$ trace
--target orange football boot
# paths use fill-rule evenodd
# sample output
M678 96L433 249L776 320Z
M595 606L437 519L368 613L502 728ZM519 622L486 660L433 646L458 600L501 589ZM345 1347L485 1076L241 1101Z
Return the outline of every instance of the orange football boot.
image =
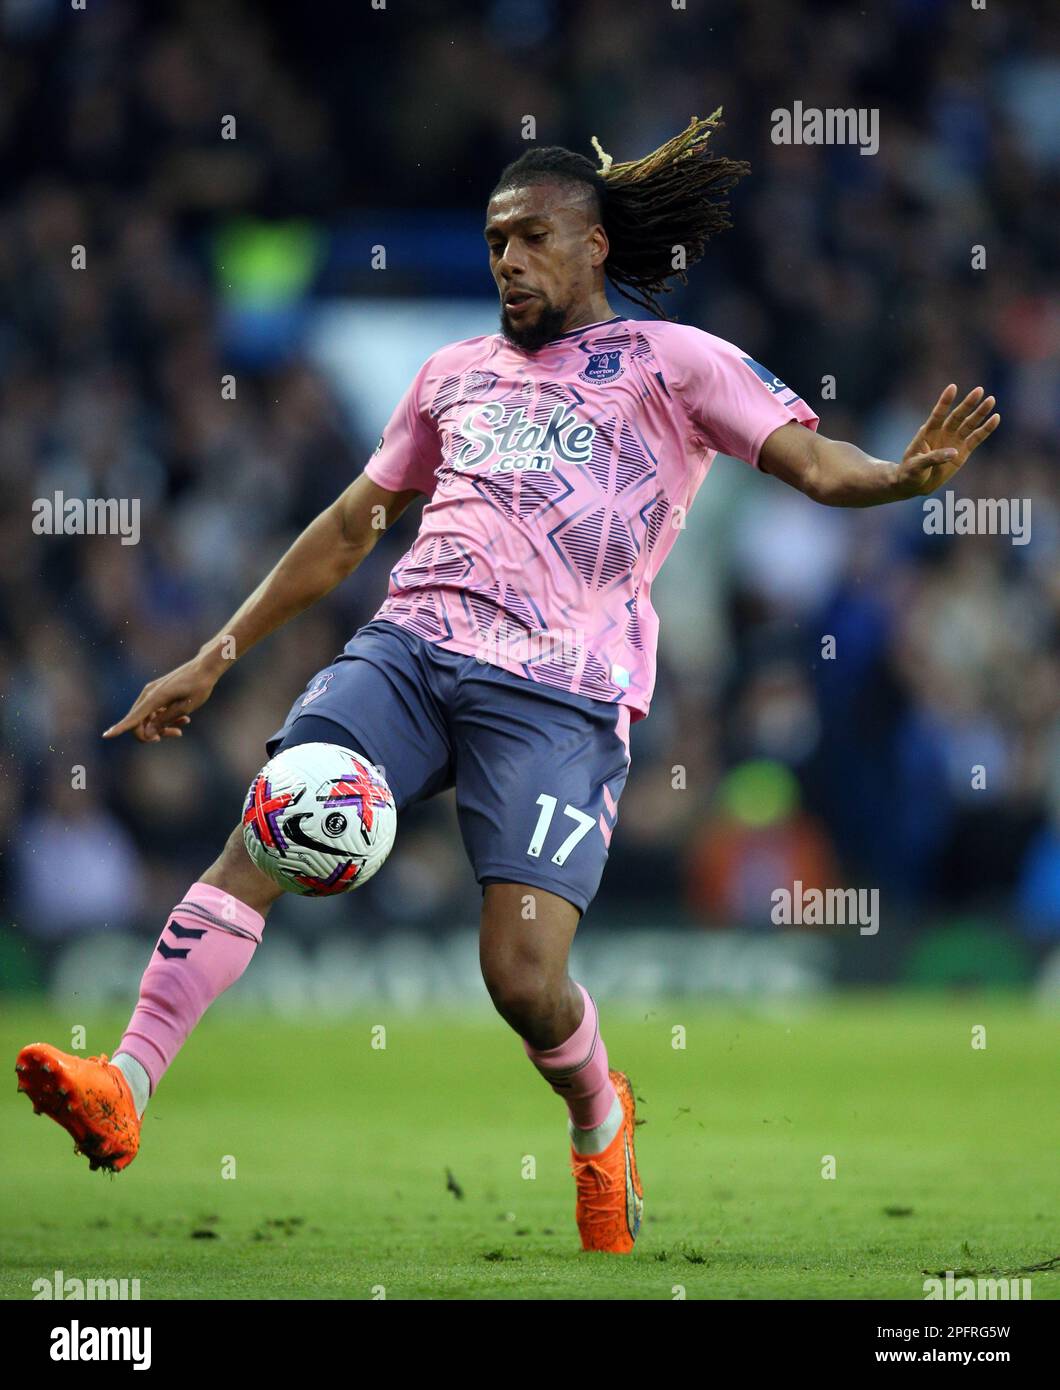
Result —
M19 1089L30 1097L36 1114L47 1113L75 1139L75 1152L88 1157L91 1169L122 1170L138 1153L141 1124L127 1079L104 1055L86 1059L69 1055L47 1044L37 1043L22 1048L15 1065Z
M642 1222L643 1195L636 1164L634 1149L635 1103L629 1078L622 1072L611 1070L609 1076L617 1092L623 1108L623 1122L609 1146L599 1154L583 1155L572 1149L572 1170L577 1187L576 1218L583 1250L630 1253Z

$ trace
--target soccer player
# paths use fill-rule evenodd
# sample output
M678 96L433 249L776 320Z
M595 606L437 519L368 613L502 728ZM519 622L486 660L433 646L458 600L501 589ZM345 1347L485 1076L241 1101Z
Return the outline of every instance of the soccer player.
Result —
M882 461L817 433L818 415L792 390L731 343L667 319L659 302L680 263L695 264L712 235L729 224L724 194L748 169L707 150L719 112L639 160L616 164L598 148L600 164L560 147L532 148L504 170L489 200L484 235L501 306L501 331L444 347L426 361L392 415L363 474L310 525L229 622L184 665L150 684L105 738L131 731L145 744L179 736L237 656L344 581L419 493L428 497L414 544L395 567L383 606L296 700L267 753L308 741L346 746L385 770L398 810L454 785L463 841L483 892L480 956L485 988L538 1071L567 1105L580 1240L584 1249L628 1253L639 1230L643 1197L634 1154L635 1100L626 1074L610 1069L594 1000L568 973L569 946L601 879L629 766L628 729L650 709L658 627L650 587L717 452L731 455L831 506L868 506L927 494L947 482L1000 421L980 387L956 404L957 386L948 385L899 462ZM19 1087L69 1131L93 1168L122 1169L135 1158L147 1100L210 1003L241 975L262 938L265 916L282 889L252 864L238 825L218 857L170 912L141 983L139 1001L113 1058L76 1059L42 1043L24 1048L17 1061ZM657 318L639 322L615 313L606 295L607 280Z

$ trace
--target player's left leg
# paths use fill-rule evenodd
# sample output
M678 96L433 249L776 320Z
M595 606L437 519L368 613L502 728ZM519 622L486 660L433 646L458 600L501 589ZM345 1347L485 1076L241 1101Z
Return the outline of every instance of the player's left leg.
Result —
M589 993L568 975L568 955L580 915L578 908L553 892L523 884L493 882L485 886L480 937L480 959L484 980L497 1011L522 1039L529 1058L568 1107L572 1170L577 1186L576 1218L584 1249L627 1254L632 1248L640 1225L643 1197L636 1166L634 1144L635 1109L632 1089L624 1073L610 1070L596 1007Z
M598 891L628 770L628 712L613 705L556 691L469 658L460 665L451 698L458 816L465 845L484 893L480 948L483 977L498 1011L523 1040L528 1056L568 1107L572 1165L578 1188L577 1217L583 1248L627 1253L632 1247L640 1222L642 1196L634 1156L634 1101L627 1077L609 1069L594 1000L568 973L568 955L580 917Z

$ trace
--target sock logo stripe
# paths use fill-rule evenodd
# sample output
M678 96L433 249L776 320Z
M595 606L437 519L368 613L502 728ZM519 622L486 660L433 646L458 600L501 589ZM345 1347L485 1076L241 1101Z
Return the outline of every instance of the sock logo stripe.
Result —
M168 946L164 940L160 940L157 946L157 951L167 960L188 958L190 948L173 948Z
M192 915L220 929L230 933L258 943L259 939L250 931L230 921L226 920L193 902L181 902L174 911L186 915Z
M200 940L206 933L206 928L185 927L171 917L164 930L163 934L168 931L176 940ZM177 948L169 946L164 939L160 939L157 946L157 951L165 960L186 959L189 954L190 947Z

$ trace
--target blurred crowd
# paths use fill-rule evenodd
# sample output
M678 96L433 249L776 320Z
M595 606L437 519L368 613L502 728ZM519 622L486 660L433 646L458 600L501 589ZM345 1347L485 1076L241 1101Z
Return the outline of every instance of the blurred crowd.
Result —
M672 299L673 314L741 345L815 405L825 434L898 458L945 384L983 385L998 397L1003 426L956 481L959 495L1031 500L1032 537L927 535L918 503L859 511L824 509L736 462L718 459L653 594L662 619L659 686L651 719L633 729L633 767L594 920L768 926L769 888L794 881L879 887L885 919L915 928L952 913L983 916L1037 942L1060 936L1060 495L1054 445L1060 420L1060 296L1054 270L1060 162L1060 16L1043 4L983 9L918 0L859 7L808 0L688 6L518 0L363 8L213 2L151 7L113 0L80 10L42 0L0 8L0 148L7 173L0 215L0 641L4 922L44 939L102 926L150 929L221 848L270 734L304 684L374 612L416 517L402 519L353 580L236 665L182 739L151 748L99 740L147 681L187 659L242 601L301 528L360 471L394 402L357 419L301 344L314 304L331 295L394 293L343 240L349 218L477 218L500 167L520 152L523 115L535 115L538 141L588 150L592 134L618 159L637 156L720 104L726 109L720 150L753 166L734 198L734 223ZM374 930L396 922L438 928L474 920L478 898L447 797L407 815L392 861L356 903L280 906L299 925L341 909ZM879 107L880 151L772 144L770 113L799 99L808 107ZM54 495L140 498L142 540L32 533L32 503ZM437 291L437 276L404 271L402 294ZM236 400L221 398L226 372L238 379ZM220 138L226 114L237 118L237 139Z

